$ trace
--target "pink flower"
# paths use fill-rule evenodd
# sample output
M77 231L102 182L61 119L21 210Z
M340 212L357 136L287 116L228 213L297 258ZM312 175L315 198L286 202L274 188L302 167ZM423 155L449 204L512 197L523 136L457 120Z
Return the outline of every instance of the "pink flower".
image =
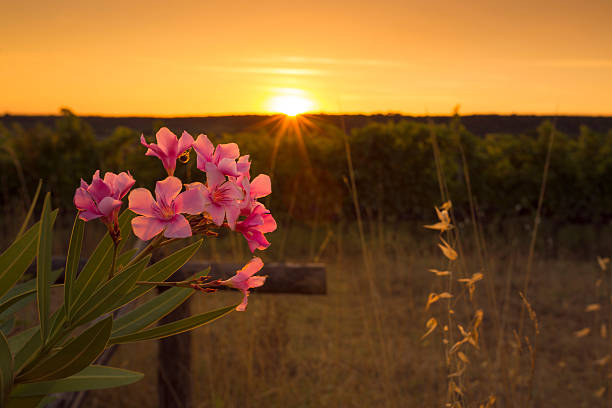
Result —
M188 191L195 190L202 193L204 204L204 210L209 214L216 225L221 226L226 217L228 224L232 231L240 214L240 201L243 197L243 193L239 187L231 180L227 180L220 170L212 162L206 162L207 185L198 182L187 184Z
M156 136L157 144L153 143L147 144L143 135L141 135L141 144L148 148L146 155L158 157L162 162L169 176L173 176L174 171L176 167L176 161L179 156L191 148L194 141L191 135L184 131L180 139L177 139L177 136L164 126L157 132Z
M263 204L258 203L253 208L250 214L244 220L237 223L236 226L236 231L241 232L246 239L252 253L256 249L262 250L267 248L271 243L265 238L264 234L276 230L277 225L273 217Z
M249 293L248 289L262 286L264 284L266 277L264 276L252 276L263 268L263 262L259 257L255 257L250 261L232 277L226 280L219 282L222 285L240 290L244 294L243 301L236 308L237 311L244 311L247 305Z
M141 216L132 219L132 227L135 235L142 240L147 241L163 231L166 238L182 238L191 236L192 232L188 220L180 213L199 214L204 210L204 202L201 193L197 190L188 190L180 193L182 187L181 182L178 178L170 176L162 181L157 181L155 190L156 202L153 198L149 190L142 188L134 189L129 196L129 209Z
M129 173L123 172L118 175L110 172L105 173L104 179L100 179L100 171L98 170L93 174L92 182L89 186L82 178L80 187L76 189L73 201L77 209L80 211L79 218L85 221L101 218L112 233L118 224L118 213L122 203L121 199L126 195L135 182L133 178Z
M236 160L239 156L239 149L237 143L220 144L215 148L206 135L200 134L192 145L197 155L197 165L198 169L208 172L206 165L211 162L220 170L222 174L237 177L241 175L241 172L237 166ZM239 166L243 171L246 169L245 164L241 162Z
M245 196L241 206L243 215L250 214L254 207L259 204L256 200L271 194L271 182L270 177L264 174L260 174L251 181L247 177L243 177L241 181L242 187L245 193Z

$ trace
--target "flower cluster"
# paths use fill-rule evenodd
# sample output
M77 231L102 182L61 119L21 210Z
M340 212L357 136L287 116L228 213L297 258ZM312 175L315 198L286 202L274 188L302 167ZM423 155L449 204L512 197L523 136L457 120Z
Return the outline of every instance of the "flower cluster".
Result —
M144 188L135 188L128 196L128 209L139 215L132 220L132 228L135 235L145 242L156 237L169 239L184 238L197 234L215 235L209 228L225 227L243 234L251 251L266 249L270 244L264 234L274 231L277 227L274 218L259 199L271 194L271 182L269 176L261 174L251 180L250 173L251 162L248 155L241 156L236 143L213 145L206 135L201 134L195 139L185 131L179 138L167 128L161 128L156 135L156 143L148 144L142 135L140 141L147 148L146 155L159 158L168 175L165 179L156 182L154 199L150 191ZM79 217L86 221L101 217L117 245L119 241L118 214L123 198L136 182L130 174L124 172L117 175L107 172L102 180L97 170L90 186L82 180L81 185L75 192L74 203L80 213ZM237 310L245 310L249 288L263 285L265 277L251 277L264 266L260 258L254 258L233 277L225 281L220 281L221 285L241 290L245 298ZM188 156L192 147L197 156L197 168L205 174L205 180L184 185L180 179L174 176L177 159Z
M82 178L80 187L75 190L74 203L78 210L80 210L79 217L85 221L101 218L104 223L107 227L111 236L117 244L120 239L120 233L118 225L118 215L122 202L121 200L131 188L135 182L134 178L129 173L123 172L118 175L110 172L105 173L104 178L100 178L100 172L99 170L94 173L91 184L87 184Z

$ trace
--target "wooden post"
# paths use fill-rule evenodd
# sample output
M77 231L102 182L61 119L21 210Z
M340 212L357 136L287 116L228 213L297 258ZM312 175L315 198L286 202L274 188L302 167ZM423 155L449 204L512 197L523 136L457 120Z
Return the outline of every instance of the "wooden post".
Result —
M191 349L192 339L190 331L158 340L158 408L192 408L193 404L191 383L192 379ZM188 299L176 309L160 320L159 325L190 317L190 299ZM191 276L183 267L170 277L167 281L181 281L187 279ZM159 286L157 289L160 293L169 288Z

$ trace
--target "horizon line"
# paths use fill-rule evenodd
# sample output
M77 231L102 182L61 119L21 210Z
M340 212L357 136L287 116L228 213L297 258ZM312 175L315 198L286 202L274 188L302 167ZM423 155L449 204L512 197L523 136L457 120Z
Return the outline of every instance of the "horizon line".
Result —
M181 118L226 117L247 116L271 116L284 115L283 113L239 112L215 113L204 114L204 113L171 114L161 115L141 113L126 114L90 113L77 113L68 108L59 108L61 109L67 109L79 117L122 118L166 118L164 119ZM606 113L562 112L522 112L512 111L508 112L482 111L474 111L472 112L459 112L459 116L537 116L560 117L612 117L612 112ZM436 117L449 117L454 116L453 112L447 113L431 112L424 114L420 114L395 111L373 111L369 112L305 112L299 116L317 115L324 116L402 116L419 118ZM34 117L49 116L61 116L61 112L49 113L13 112L6 111L1 114L2 117L11 116L30 116Z

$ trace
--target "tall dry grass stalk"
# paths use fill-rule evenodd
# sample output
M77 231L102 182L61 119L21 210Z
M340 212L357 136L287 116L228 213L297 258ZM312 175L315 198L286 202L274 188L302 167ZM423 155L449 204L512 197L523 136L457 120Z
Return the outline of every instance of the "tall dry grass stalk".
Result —
M391 363L389 349L387 339L383 331L383 327L380 295L376 286L374 275L371 255L366 241L364 228L357 188L355 180L355 175L346 125L344 117L342 117L342 131L350 183L350 191L356 214L360 242L364 269L365 269L370 295L372 299L372 311L374 318L377 338L373 348L379 347L382 352L381 374L385 377L384 386L387 388L386 393L392 397L386 400L388 405L394 405L395 398L393 398L397 391L393 386L394 382L391 381L392 375L390 371Z
M555 132L555 124L554 120L551 126L545 162L544 166L538 203L534 219L533 229L530 242L529 251L523 287L523 293L526 297L531 277L534 256L538 230L541 220L541 212L548 178L548 174L550 163ZM525 315L526 307L522 305L519 326L519 335L521 335L523 331L523 324Z

